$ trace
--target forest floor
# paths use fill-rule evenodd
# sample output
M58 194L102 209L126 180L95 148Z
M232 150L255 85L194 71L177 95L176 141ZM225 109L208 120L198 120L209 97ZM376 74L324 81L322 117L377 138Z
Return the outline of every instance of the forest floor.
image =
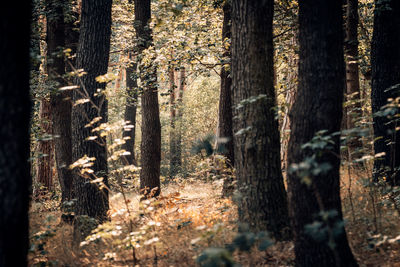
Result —
M163 195L158 201L140 203L138 194L133 192L125 193L125 197L120 193L110 194L110 221L99 228L88 240L85 245L74 245L72 238L73 226L62 221L58 201L44 198L33 201L30 212L30 229L32 244L30 256L30 266L135 266L196 266L196 257L207 247L223 247L235 237L237 229L236 223L237 215L236 207L230 199L221 197L222 182L209 182L194 180L187 180L183 182L171 183L163 188ZM400 266L400 243L390 241L400 234L399 214L379 205L376 193L360 185L359 178L350 180L348 175L344 175L342 186L343 209L347 223L346 227L350 244L360 266ZM264 251L254 249L250 252L234 252L234 260L244 266L293 266L294 260L293 242L278 242ZM133 253L138 261L133 262ZM137 247L132 250L132 244Z

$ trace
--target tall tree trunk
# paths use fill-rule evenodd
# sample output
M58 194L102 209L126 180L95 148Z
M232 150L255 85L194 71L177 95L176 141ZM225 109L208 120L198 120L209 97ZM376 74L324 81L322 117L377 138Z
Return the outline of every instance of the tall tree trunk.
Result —
M28 220L29 190L31 184L30 167L28 162L29 154L29 121L31 108L29 89L29 61L31 1L11 2L3 3L0 13L0 30L1 34L0 53L0 153L0 266L7 267L17 266L18 267L27 266L27 257L29 242Z
M332 137L333 144L328 148L313 150L309 148L302 148L303 144L311 141L318 131L327 130L327 135L340 131L342 115L343 90L345 83L345 72L343 48L342 2L335 0L322 1L312 0L299 1L299 43L300 47L299 72L299 85L296 99L290 114L292 128L289 142L288 161L289 166L288 177L289 196L295 243L296 266L358 266L349 247L345 230L342 224L343 220L341 208L340 191L340 179L339 175L340 159L339 155L340 139L337 134ZM331 168L316 176L312 169L304 176L292 171L289 167L314 157L319 168L328 163ZM306 231L307 225L311 224L317 220L329 229L325 232L326 238L322 241L316 241L315 237ZM322 217L321 212L337 214L329 218L329 225L317 215ZM332 227L336 226L334 233Z
M54 138L55 154L58 177L61 189L62 197L62 202L72 199L73 195L72 184L72 175L69 166L72 162L71 127L71 91L59 91L58 88L66 85L63 76L65 73L65 64L62 50L65 48L65 31L63 2L55 0L46 0L47 29L47 70L50 83L54 86L50 94L51 114Z
M139 73L141 80L141 89L142 123L141 160L140 187L143 194L147 196L152 191L153 196L159 195L160 191L160 173L161 151L161 130L158 99L157 76L157 67L152 63L146 63L140 59L139 68ZM139 58L143 57L142 53L145 49L149 48L153 41L149 24L151 16L151 4L150 0L135 0L135 20L134 24L138 41L138 47Z
M183 108L183 99L184 93L186 89L186 71L185 67L181 66L179 73L178 90L178 97L176 102L177 104L176 126L176 155L175 160L178 172L179 170L180 172L182 165L182 130Z
M287 151L289 139L289 134L291 127L291 123L289 117L289 111L291 110L294 100L296 97L297 90L298 72L298 54L296 51L298 48L298 29L293 30L294 35L291 39L290 44L293 49L293 55L289 58L288 62L288 66L289 70L287 77L289 84L286 94L285 101L285 115L282 122L280 134L281 134L281 153L282 169L287 169Z
M87 140L88 137L97 134L91 132L92 129L107 121L107 101L103 93L106 83L97 83L95 78L100 75L107 74L110 46L111 24L111 0L82 0L82 7L79 44L77 54L76 64L78 69L82 69L87 73L81 77L77 78L76 83L81 87L73 92L73 97L74 105L72 109L72 156L74 162L86 155L86 156L95 158L94 165L90 167L94 172L81 175L80 170L74 172L74 187L77 199L76 210L76 215L87 215L97 219L101 222L107 218L107 212L109 207L108 192L103 186L99 188L99 184L89 181L98 178L103 178L103 182L107 187L108 183L108 178L106 138L100 136L94 141ZM93 121L97 116L102 118L90 127L85 126ZM81 99L90 99L90 102L78 104Z
M230 76L230 65L224 64L221 68L221 79L220 92L219 109L218 132L218 139L220 139L218 143L222 148L217 150L223 150L223 153L232 165L234 165L234 150L233 141L232 118L232 101L231 90L232 80ZM223 53L224 58L231 58L230 47L226 48L229 43L229 39L231 38L231 5L227 0L223 7L224 18L223 19L222 35L222 39L225 50L224 55Z
M274 108L276 104L274 86L272 26L273 14L273 0L262 1L234 0L232 4L232 83L234 91L234 106L242 106L237 112L237 119L234 120L235 141L235 164L239 190L241 197L239 205L239 222L247 223L252 231L268 230L278 239L287 239L289 235L289 224L286 194L281 170L278 122L275 118Z
M351 129L356 127L355 123L361 116L360 88L359 77L359 68L358 59L359 55L358 50L358 23L359 19L358 12L358 0L347 0L346 15L346 23L345 21L346 29L345 49L346 63L346 79L347 101L351 102L346 108L348 114L345 117L347 121L346 129ZM355 137L348 145L351 152L362 147L362 144L359 138ZM358 157L359 153L354 156Z
M38 151L41 155L38 159L37 166L36 181L42 185L48 190L53 189L53 175L52 171L53 167L53 157L54 145L53 141L51 137L52 131L52 118L50 101L44 97L40 102L40 108L39 113L41 133L41 139L38 145Z
M122 148L131 154L124 157L124 164L131 165L133 164L136 165L135 154L135 149L134 151L135 143L136 119L137 108L138 96L137 80L136 76L137 66L136 62L131 62L131 63L126 70L126 83L127 97L125 110L124 117L125 122L129 122L128 125L132 126L127 128L123 133L123 137L129 137L129 139L125 140L125 143ZM130 60L134 59L129 54Z
M399 46L400 42L400 1L395 0L385 1L381 1L375 0L375 10L373 36L371 52L372 78L372 92L371 90L372 112L377 113L383 106L387 104L387 99L391 98L395 99L400 96L400 50ZM399 126L397 122L391 121L386 117L382 117L374 116L374 146L375 154L385 153L385 156L375 159L374 166L374 180L385 177L390 184L395 185L400 185L400 172L398 169L400 165L400 136L400 132L395 129ZM400 113L396 112L397 116Z
M171 66L168 71L169 73L169 80L170 102L170 175L169 173L170 178L173 178L177 173L177 163L176 159L177 153L176 148L177 150L177 146L176 119L176 96L175 91L176 93L175 76L175 71L173 66Z

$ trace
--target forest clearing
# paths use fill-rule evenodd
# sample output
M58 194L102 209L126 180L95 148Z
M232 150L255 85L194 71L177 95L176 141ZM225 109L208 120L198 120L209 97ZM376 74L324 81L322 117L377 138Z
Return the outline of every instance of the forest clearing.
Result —
M400 266L400 7L399 0L33 0L6 3L0 20L0 267L51 266L69 267L90 266L199 266L203 267L274 266L319 267Z

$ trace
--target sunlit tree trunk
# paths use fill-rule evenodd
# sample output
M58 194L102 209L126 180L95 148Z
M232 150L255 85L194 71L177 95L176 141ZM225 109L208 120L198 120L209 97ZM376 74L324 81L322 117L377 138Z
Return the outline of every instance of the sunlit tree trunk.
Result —
M345 85L345 69L343 47L342 2L335 0L322 1L312 0L305 0L299 2L299 79L297 96L290 113L292 127L289 144L288 159L288 186L290 193L290 204L295 244L296 266L358 266L350 249L343 223L340 194L340 178L339 174L340 160L339 152L340 142L339 134L331 137L334 142L330 148L320 149L316 151L309 148L303 148L302 145L311 141L318 131L325 130L330 134L340 131L342 115L343 89ZM317 241L316 236L321 230L314 229L317 233L312 234L305 229L317 220L325 227L327 223L321 213L330 214L327 227L322 241ZM305 174L291 171L292 164L298 164L313 157L318 166L307 170ZM321 174L317 175L313 168L321 168ZM327 163L329 167L322 169ZM336 229L331 228L336 224Z
M174 67L170 66L168 71L169 73L169 80L170 102L170 155L170 178L172 178L176 175L177 171L177 164L176 160L177 148L177 143L176 120L176 93L175 76L175 72Z
M80 170L74 169L74 187L77 199L76 210L76 215L87 215L97 219L101 222L107 219L107 213L109 206L108 195L108 191L105 187L99 188L99 183L91 183L90 181L96 179L101 178L106 187L108 184L106 137L99 137L94 141L87 140L88 137L97 134L90 131L94 128L107 121L107 101L104 94L102 93L105 88L106 84L96 82L96 77L107 73L110 47L111 25L111 0L82 0L82 10L79 42L76 61L77 69L82 69L87 73L81 77L76 78L76 83L80 88L73 91L73 97L74 105L72 109L72 152L73 162L85 156L96 158L92 167L93 173L86 173L85 177L81 176ZM98 117L102 118L91 126L85 126ZM90 99L90 102L79 104L78 100Z
M235 107L241 106L236 112L236 118L233 123L235 135L234 141L235 145L235 163L239 194L241 199L239 205L239 222L248 224L251 230L256 232L264 230L268 230L275 238L282 240L290 237L288 211L286 195L281 169L280 148L280 137L274 108L276 104L274 85L273 54L273 34L272 30L273 10L273 0L264 1L234 0L232 6L232 83Z
M138 98L137 77L136 79L137 71L137 66L136 62L131 62L131 63L126 70L126 83L127 97L125 110L124 117L125 122L128 122L129 127L127 127L123 134L124 137L129 137L129 139L125 140L125 143L122 148L131 154L124 157L124 164L131 165L133 164L136 165L135 154L135 142L136 122L137 106ZM129 56L132 61L133 59L130 54Z
M157 76L157 68L151 59L151 63L139 62L139 74L141 81L141 92L142 122L141 158L140 187L143 194L147 196L151 193L152 197L160 194L160 173L161 151L161 130L158 99ZM142 53L145 49L149 48L153 41L149 24L151 16L151 0L135 0L135 20L134 24L138 41L138 49L139 57L143 57Z
M400 96L400 16L400 1L396 0L382 1L375 0L375 6L374 26L371 53L372 77L372 88L371 92L372 112L376 114L387 102L388 98L395 99ZM385 177L388 182L393 185L400 185L400 131L398 131L399 123L392 120L391 123L387 117L382 117L374 116L374 146L375 154L386 153L383 157L376 158L374 162L374 176L375 180ZM396 117L400 113L396 111Z
M0 24L1 33L0 52L0 150L0 266L9 267L15 266L20 267L27 266L27 256L29 244L28 218L29 190L31 183L29 160L29 122L31 110L29 87L29 46L31 7L31 1L12 1L3 4L1 9Z

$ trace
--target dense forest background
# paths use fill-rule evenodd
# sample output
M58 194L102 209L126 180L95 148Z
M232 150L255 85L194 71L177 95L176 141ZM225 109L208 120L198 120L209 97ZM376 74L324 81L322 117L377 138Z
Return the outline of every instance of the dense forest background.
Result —
M260 0L34 0L16 4L6 4L0 20L1 34L0 59L0 140L0 266L367 266L400 266L400 147L398 137L400 66L400 2L396 0L297 0Z

